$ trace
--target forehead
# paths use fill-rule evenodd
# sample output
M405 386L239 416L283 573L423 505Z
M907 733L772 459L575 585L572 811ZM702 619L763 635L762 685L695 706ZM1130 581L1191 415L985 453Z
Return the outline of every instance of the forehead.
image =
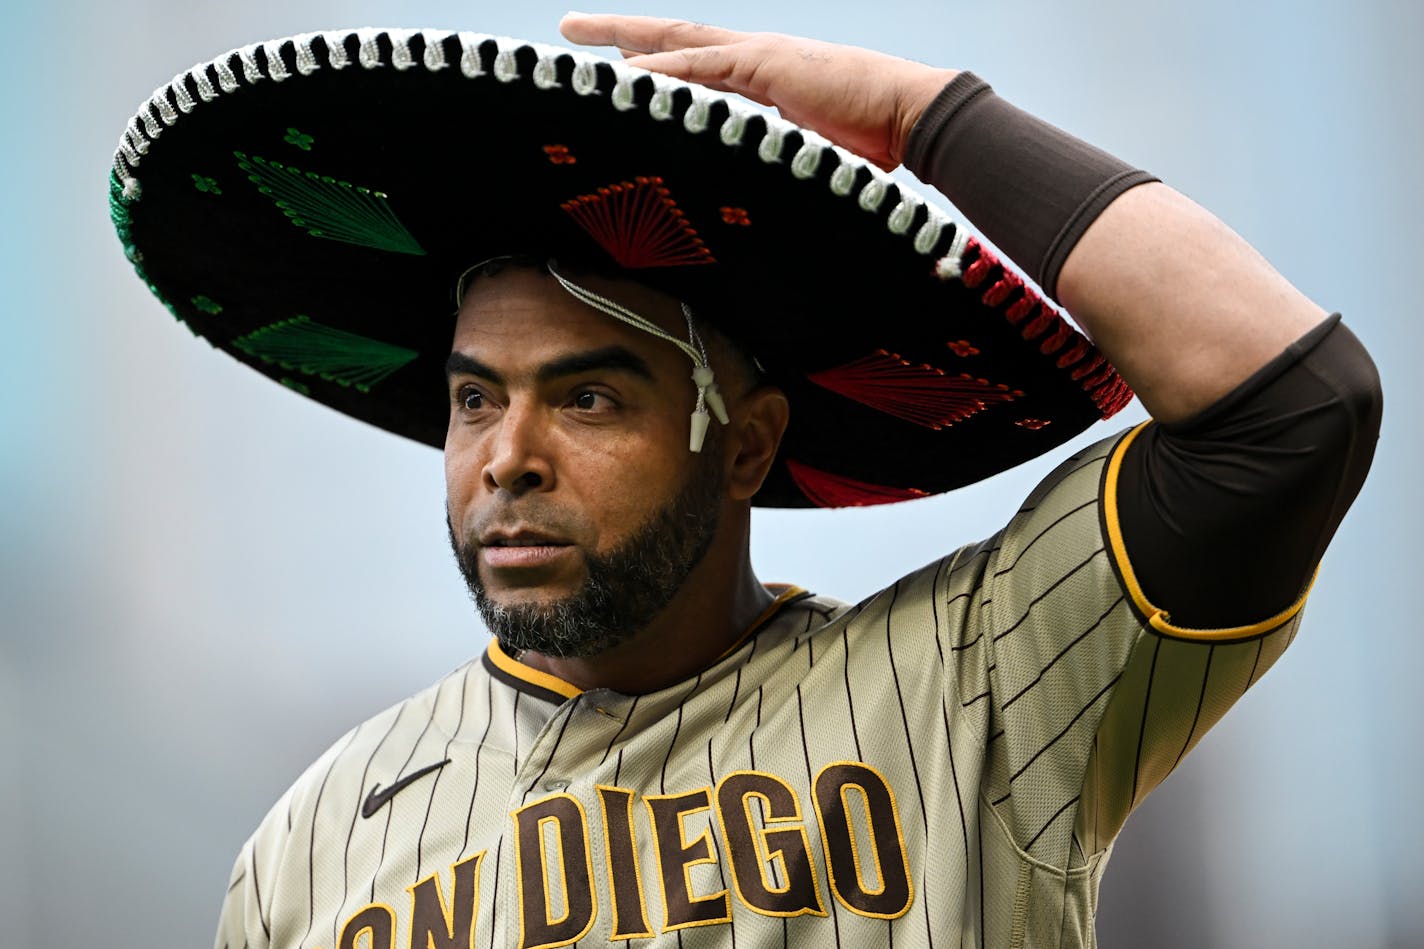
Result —
M663 340L601 312L573 297L549 274L531 267L512 267L492 276L480 276L469 285L460 308L451 348L461 352L499 350L512 347L533 357L540 353L575 348L594 348L617 344L655 355L677 356L677 349ZM581 274L568 276L571 282L607 298L649 320L676 338L686 338L687 331L680 305L673 297L629 281Z

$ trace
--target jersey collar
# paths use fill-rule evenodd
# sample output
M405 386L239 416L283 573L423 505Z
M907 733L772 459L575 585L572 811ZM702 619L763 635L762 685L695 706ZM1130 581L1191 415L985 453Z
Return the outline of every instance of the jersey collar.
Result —
M582 695L582 689L554 675L533 668L508 655L493 636L483 658L484 666L494 678L529 695L557 704ZM811 593L797 586L784 584L766 584L767 588L776 593L776 597L716 661L720 662L739 649L752 637L762 630L788 604L809 597Z

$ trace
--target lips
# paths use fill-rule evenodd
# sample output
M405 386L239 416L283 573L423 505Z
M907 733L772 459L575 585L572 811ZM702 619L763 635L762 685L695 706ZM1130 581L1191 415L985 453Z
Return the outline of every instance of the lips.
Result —
M569 546L569 541L536 531L519 530L510 532L493 531L480 538L480 545L486 547L512 547Z
M567 540L536 531L518 530L491 532L482 537L480 556L489 567L497 569L510 569L542 567L567 555L573 548Z

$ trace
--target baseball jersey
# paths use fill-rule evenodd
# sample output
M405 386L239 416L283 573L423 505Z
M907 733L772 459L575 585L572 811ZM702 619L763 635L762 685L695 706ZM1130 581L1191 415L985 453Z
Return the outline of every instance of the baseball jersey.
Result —
M493 643L486 654L345 735L274 806L235 862L216 946L346 949L597 946L622 941L649 947L875 946L1091 947L1099 880L1124 819L1279 656L1295 634L1300 604L1259 625L1226 630L1183 630L1145 600L1125 554L1116 516L1115 473L1136 430L1081 451L1044 480L1000 533L917 571L854 607L789 588L734 648L696 677L642 696L578 688L512 660Z

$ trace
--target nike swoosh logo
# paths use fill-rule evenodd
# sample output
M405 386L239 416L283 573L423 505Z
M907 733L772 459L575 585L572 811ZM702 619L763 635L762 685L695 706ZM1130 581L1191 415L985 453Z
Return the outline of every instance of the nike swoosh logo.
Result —
M417 780L430 773L439 770L451 762L449 758L406 775L399 779L383 790L379 783L374 786L363 803L361 812L362 818L370 818L399 792Z

